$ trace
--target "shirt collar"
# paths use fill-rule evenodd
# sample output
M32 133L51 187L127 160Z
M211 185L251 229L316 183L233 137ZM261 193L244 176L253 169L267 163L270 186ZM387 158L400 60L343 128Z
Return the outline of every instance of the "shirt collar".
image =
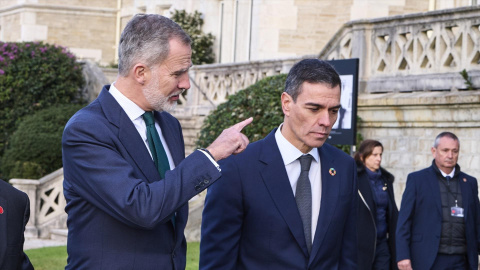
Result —
M109 91L110 93L115 99L123 109L131 121L132 121L142 116L145 112L144 110L139 107L139 106L129 99L118 90L115 86L115 82L111 84Z
M283 123L280 125L275 133L275 138L285 165L287 165L293 162L299 158L300 156L304 155L301 151L292 144L285 138L281 132L281 130ZM312 156L317 163L320 161L318 150L317 148L313 148L308 154L312 155Z
M439 170L441 173L443 177L450 176L452 178L454 177L455 173L455 166L450 174L448 174L444 173L440 168Z

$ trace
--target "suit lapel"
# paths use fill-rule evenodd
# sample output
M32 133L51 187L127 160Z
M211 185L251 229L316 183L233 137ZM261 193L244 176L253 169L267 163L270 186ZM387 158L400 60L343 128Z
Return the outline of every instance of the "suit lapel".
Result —
M333 156L325 146L318 149L321 163L322 193L320 211L311 252L309 265L312 262L318 252L325 237L333 216L334 216L336 209L337 201L339 198L339 187L341 182L339 178L341 175L338 170L339 170L338 166L335 166ZM336 175L332 175L328 172L331 167L338 171Z
M431 187L428 189L432 191L428 193L433 197L433 198L438 212L440 216L443 216L442 209L441 200L440 189L437 175L432 164L429 171L431 175L432 176L425 179Z
M303 226L290 183L286 172L284 163L277 145L275 138L275 128L264 140L259 159L263 166L260 170L263 180L270 195L276 206L289 228L292 234L306 256L309 257L303 230Z
M175 165L176 166L185 158L184 147L181 142L182 135L179 131L175 129L176 125L170 121L167 117L161 117L167 112L155 112L155 117L160 126L162 133Z
M365 172L366 178L365 176L362 180L358 179L358 188L362 194L369 207L371 212L374 217L376 216L376 205L373 198L373 194L372 189L370 185L367 173ZM365 170L367 169L366 167Z
M142 139L141 138L132 122L122 108L108 91L108 87L105 86L98 98L106 117L114 126L118 127L118 137L128 153L142 172L148 182L152 182L160 180L160 176Z
M466 223L468 211L468 206L470 205L469 201L471 198L469 195L471 194L470 185L468 184L467 179L461 172L458 177L459 185L461 190L462 198L462 206L464 209L464 219ZM464 179L467 180L467 181L464 181Z

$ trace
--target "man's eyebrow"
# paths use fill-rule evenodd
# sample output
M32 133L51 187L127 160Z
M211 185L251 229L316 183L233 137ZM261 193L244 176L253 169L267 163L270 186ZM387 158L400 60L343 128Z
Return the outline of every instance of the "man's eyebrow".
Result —
M305 102L305 106L309 106L319 108L325 108L325 106L321 104L311 102L307 102L306 104ZM330 108L328 109L332 110L335 109L339 109L341 108L341 104L338 105Z
M172 72L173 75L177 75L185 73L189 71L189 70L193 65L194 64L190 64L189 67L182 69Z

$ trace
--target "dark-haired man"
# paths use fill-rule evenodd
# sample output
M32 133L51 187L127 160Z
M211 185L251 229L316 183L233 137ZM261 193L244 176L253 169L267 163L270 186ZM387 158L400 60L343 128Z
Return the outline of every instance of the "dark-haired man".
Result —
M316 59L305 59L294 65L287 77L285 89L280 98L284 115L284 122L263 139L250 145L244 153L229 158L220 163L222 168L222 179L209 188L202 220L202 234L200 250L200 269L276 269L300 270L311 269L357 269L356 264L356 167L353 159L342 151L325 143L336 120L340 104L340 78L336 71L326 62Z
M460 167L457 163L459 154L460 143L458 137L450 132L442 132L437 136L431 149L434 159L431 166L427 168L408 175L406 187L402 200L397 226L396 239L398 268L402 270L421 269L445 270L450 269L464 269L477 270L480 241L480 208L477 182L475 178L460 171Z

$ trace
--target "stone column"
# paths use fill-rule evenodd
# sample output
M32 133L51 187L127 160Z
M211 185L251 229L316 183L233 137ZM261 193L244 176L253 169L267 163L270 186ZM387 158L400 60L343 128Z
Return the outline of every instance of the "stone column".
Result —
M36 238L38 237L38 230L36 227L36 216L37 192L37 188L39 184L39 180L23 179L11 179L9 182L16 188L24 192L28 195L30 202L30 217L25 230L25 237Z

